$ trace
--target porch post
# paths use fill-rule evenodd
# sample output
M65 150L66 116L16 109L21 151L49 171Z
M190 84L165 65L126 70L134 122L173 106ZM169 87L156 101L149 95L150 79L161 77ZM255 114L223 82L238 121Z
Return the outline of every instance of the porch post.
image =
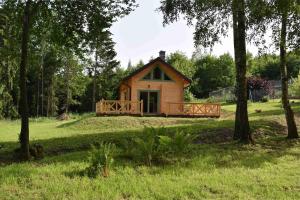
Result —
M141 117L142 115L143 117L143 98L140 103L141 108L140 106Z

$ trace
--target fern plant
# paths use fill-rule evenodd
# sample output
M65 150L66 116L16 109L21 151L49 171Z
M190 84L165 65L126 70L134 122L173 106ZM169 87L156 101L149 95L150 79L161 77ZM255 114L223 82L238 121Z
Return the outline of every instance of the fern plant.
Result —
M183 154L185 150L189 148L193 141L196 137L195 135L187 134L182 131L177 130L173 137L167 136L160 136L159 138L159 142L162 149L167 153L179 154L179 155Z
M88 172L89 176L95 176L99 174L100 174L104 177L108 177L110 168L114 161L114 156L116 148L117 147L113 144L111 143L108 143L104 144L100 144L99 147L92 146L92 148L90 152L89 153L89 161L90 165L88 168Z
M158 156L159 152L159 133L160 135L163 131L162 128L156 129L152 127L145 127L143 133L143 137L137 138L135 138L135 146L137 155L141 156L145 161L148 166L151 166L152 164L152 160Z

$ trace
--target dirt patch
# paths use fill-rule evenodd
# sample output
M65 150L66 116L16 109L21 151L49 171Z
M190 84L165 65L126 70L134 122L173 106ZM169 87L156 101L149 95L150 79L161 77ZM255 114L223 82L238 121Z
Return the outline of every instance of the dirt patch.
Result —
M224 129L220 129L208 131L199 135L195 141L196 144L216 144L223 143L227 142L232 141L233 135L233 129L227 128L222 128Z
M66 113L64 113L58 116L57 117L56 119L62 121L69 120L70 118L68 114Z

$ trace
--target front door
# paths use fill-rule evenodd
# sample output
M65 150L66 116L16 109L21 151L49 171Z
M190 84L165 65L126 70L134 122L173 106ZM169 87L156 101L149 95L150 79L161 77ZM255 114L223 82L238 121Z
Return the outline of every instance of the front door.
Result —
M140 94L140 100L143 100L143 112L145 113L154 114L159 112L159 92L157 91L141 91Z

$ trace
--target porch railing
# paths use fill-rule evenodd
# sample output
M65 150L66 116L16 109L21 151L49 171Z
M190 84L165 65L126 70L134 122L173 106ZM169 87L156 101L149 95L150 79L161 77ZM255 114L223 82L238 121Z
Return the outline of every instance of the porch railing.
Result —
M175 116L181 115L184 116L206 117L220 117L221 108L220 104L212 103L195 103L183 102L179 103L175 102L168 102L168 106L166 116L174 115Z
M97 115L114 114L119 115L117 114L122 114L139 115L143 116L143 100L139 101L118 100L102 100L97 103L96 104L96 113Z

